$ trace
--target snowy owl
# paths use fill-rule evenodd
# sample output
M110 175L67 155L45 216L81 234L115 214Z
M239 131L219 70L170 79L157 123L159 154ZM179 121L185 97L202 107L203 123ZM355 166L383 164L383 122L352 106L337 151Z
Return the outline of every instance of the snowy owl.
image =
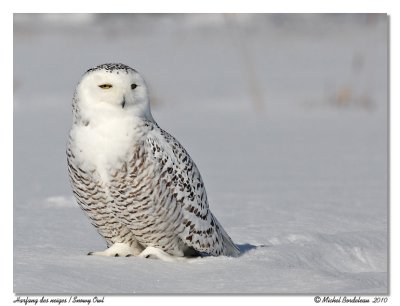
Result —
M197 167L182 145L172 136L158 126L151 114L147 88L144 80L137 71L123 64L103 64L89 70L85 73L77 86L73 100L73 122L69 137L67 152L68 169L73 192L80 207L85 211L91 222L107 243L107 249L99 252L90 252L88 255L153 257L166 260L204 254L234 256L240 255L238 249L209 208L205 187Z

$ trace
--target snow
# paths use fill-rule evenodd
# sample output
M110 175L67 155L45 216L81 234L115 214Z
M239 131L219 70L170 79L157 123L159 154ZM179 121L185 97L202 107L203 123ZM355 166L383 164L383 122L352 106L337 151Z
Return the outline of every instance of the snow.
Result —
M386 15L213 15L112 15L52 16L16 14L14 18L14 292L28 294L173 293L386 294L388 290L388 113L387 19ZM180 140L197 164L204 180L212 210L243 253L239 258L209 257L187 262L170 263L138 258L102 258L85 255L90 251L104 250L105 244L74 201L67 177L65 149L71 118L71 100L75 85L85 70L95 65L113 61L122 62L138 69L145 77L151 91L153 116L160 126Z

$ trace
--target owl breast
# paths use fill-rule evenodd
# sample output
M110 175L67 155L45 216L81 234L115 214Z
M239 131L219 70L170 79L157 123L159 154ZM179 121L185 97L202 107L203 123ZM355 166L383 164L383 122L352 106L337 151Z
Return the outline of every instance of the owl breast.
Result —
M92 120L87 123L75 125L71 132L71 145L77 161L82 169L97 173L101 181L105 183L109 182L110 178L110 171L119 166L120 162L125 160L130 153L135 144L142 135L138 131L134 118L108 118L107 121L97 120Z

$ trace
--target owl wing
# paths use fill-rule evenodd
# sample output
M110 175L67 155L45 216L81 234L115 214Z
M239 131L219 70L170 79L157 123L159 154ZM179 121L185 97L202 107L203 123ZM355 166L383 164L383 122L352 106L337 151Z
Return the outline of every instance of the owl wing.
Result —
M170 197L174 198L180 210L180 213L174 222L178 222L177 227L179 230L177 234L186 245L193 248L198 251L213 255L221 255L236 256L240 253L238 249L216 218L211 212L209 208L205 187L199 171L192 159L180 143L172 136L157 126L153 130L148 133L146 140L147 152L158 166L160 175L160 183L166 191ZM159 203L162 205L168 205L168 203Z

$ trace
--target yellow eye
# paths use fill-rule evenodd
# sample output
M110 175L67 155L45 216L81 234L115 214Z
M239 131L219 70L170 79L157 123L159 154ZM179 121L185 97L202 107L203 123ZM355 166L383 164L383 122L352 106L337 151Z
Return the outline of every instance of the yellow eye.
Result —
M112 85L110 84L103 84L98 86L103 89L108 89L112 88Z

